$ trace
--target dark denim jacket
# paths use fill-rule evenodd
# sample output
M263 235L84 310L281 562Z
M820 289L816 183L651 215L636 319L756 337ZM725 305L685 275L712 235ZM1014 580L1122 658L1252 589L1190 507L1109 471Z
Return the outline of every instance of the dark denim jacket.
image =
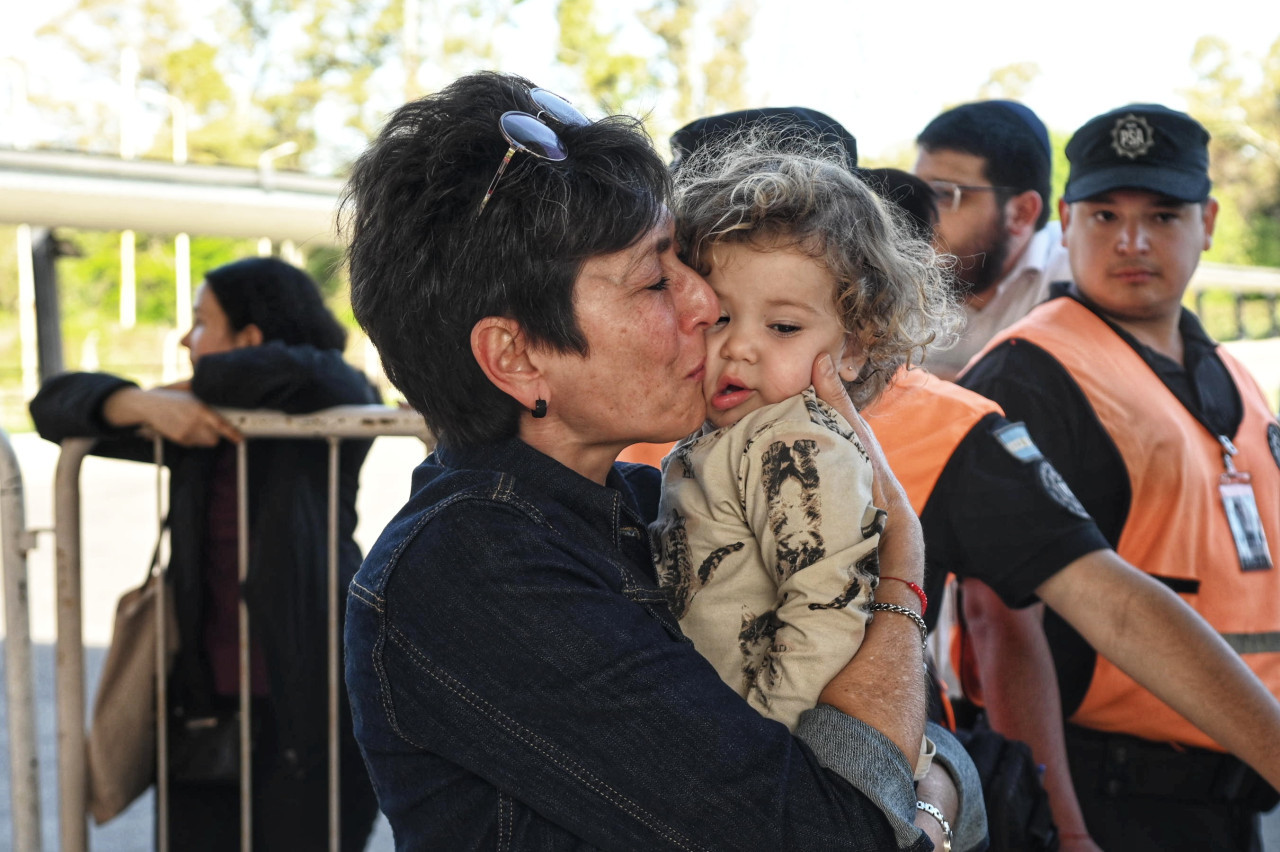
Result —
M645 521L656 507L658 480L653 469L618 464L603 488L514 439L479 451L436 453L415 471L413 495L374 546L351 586L346 632L347 678L358 739L399 849L834 850L929 849L928 840L911 825L915 803L910 768L898 750L878 732L826 706L805 714L795 735L759 714L723 683L682 634L653 578ZM861 793L836 772L861 780Z

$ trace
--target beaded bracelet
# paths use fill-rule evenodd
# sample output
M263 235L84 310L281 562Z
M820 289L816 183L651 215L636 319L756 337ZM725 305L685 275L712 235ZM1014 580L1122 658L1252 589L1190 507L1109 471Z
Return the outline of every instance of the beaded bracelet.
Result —
M927 614L928 598L922 587L915 583L899 577L893 576L882 576L880 580L893 580L904 583L913 591L920 600L922 608L921 615Z
M927 645L928 631L927 626L923 618L918 614L909 608L895 604L882 602L875 602L868 608L870 612L885 611L892 612L906 616L913 620L916 624L921 634L922 648Z
M935 806L927 802L918 800L916 804L917 809L928 814L938 821L942 828L944 833L944 838L942 848L942 852L951 852L952 846L953 835L951 827L948 821L940 810Z

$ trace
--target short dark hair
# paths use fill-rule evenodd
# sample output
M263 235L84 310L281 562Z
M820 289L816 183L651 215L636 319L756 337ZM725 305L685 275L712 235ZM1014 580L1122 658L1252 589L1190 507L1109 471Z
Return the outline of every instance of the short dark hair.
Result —
M307 345L326 350L344 350L348 333L326 306L318 284L303 270L275 257L251 257L223 265L207 272L204 277L235 332L253 323L262 333L264 342L278 341L290 345Z
M946 149L981 157L984 161L984 174L993 185L1011 187L1016 194L1030 190L1038 191L1043 203L1035 228L1042 229L1050 217L1052 163L1047 131L1036 115L1023 105L1007 101L979 101L958 106L944 112L932 120L917 137L916 143L927 152ZM1003 203L1011 195L999 192L996 198Z
M520 404L490 383L472 355L469 336L475 323L488 315L516 320L532 346L587 356L587 343L574 314L574 284L584 261L629 247L661 221L670 195L670 176L637 118L615 116L581 126L564 126L548 114L541 117L559 136L569 156L552 162L518 151L479 217L480 203L509 146L499 129L500 116L508 110L540 111L529 95L533 83L518 76L484 72L461 77L439 92L401 106L354 165L342 202L343 228L348 238L353 313L380 353L387 376L446 446L479 446L517 434Z
M859 173L871 189L905 215L905 222L914 238L932 241L939 214L935 192L927 182L911 173L899 169L881 167L862 169Z

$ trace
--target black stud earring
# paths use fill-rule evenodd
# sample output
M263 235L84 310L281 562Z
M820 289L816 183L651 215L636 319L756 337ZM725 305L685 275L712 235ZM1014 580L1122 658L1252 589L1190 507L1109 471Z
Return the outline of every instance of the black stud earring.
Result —
M540 398L536 400L534 408L532 410L532 416L535 418L544 418L547 413L547 405L546 400Z

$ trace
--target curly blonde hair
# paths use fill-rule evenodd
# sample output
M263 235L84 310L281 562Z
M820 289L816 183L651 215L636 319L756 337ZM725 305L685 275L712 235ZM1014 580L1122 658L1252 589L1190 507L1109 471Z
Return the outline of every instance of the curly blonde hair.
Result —
M961 314L945 281L944 261L928 242L915 237L901 210L879 198L865 183L842 165L838 152L815 141L812 145L799 138L794 128L785 132L750 130L696 152L677 170L673 205L679 242L687 263L704 276L712 270L718 245L747 244L765 251L794 248L822 263L838 281L835 299L840 322L868 357L858 377L845 384L855 405L861 409L879 397L900 366L920 362L927 346L951 342Z

